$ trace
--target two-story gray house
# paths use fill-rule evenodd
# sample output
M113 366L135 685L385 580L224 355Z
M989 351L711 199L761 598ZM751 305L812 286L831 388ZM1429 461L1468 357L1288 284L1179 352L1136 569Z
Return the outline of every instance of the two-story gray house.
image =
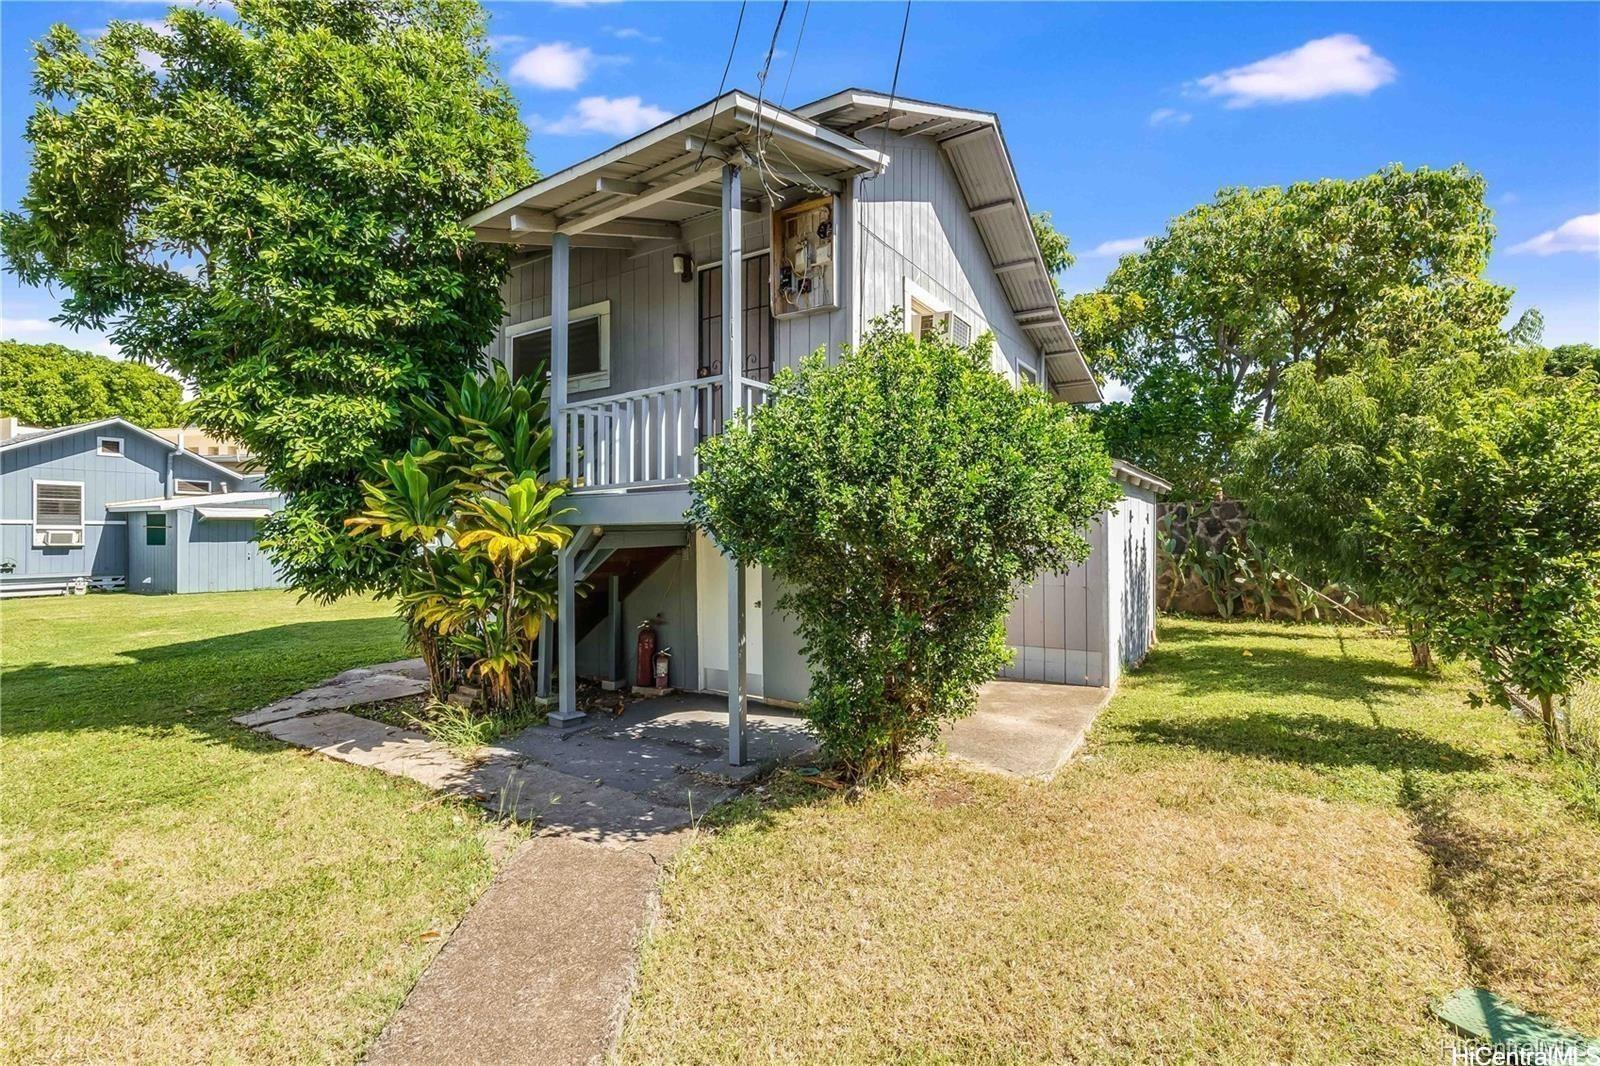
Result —
M281 586L282 582L257 543L257 522L282 504L278 493L253 491L254 478L189 451L154 432L116 417L72 426L10 433L0 440L0 596L48 595L94 587L152 593L223 591Z
M671 650L673 686L728 694L731 761L742 762L745 700L799 701L809 685L792 624L773 608L780 592L772 575L736 564L685 524L697 443L737 411L762 402L772 373L821 348L835 356L880 315L899 313L909 331L946 328L957 341L994 334L994 371L1015 382L1037 383L1065 403L1096 403L1101 395L1062 315L997 118L992 114L850 89L789 111L735 90L522 189L468 219L481 241L509 244L518 250L504 291L505 317L492 353L517 375L549 362L555 438L552 472L573 482L575 539L563 555L554 650L558 722L574 719L578 675L619 676L624 640L639 621L652 618ZM1141 660L1154 636L1155 494L1168 486L1128 464L1116 465L1126 497L1090 530L1094 556L1068 574L1044 575L1020 593L1008 627L1017 656L1010 677L1111 686L1122 664Z

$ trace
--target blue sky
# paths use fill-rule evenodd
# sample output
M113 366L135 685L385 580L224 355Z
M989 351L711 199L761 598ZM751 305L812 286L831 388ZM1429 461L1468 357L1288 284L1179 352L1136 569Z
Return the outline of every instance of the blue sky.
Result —
M1441 167L1462 161L1486 175L1499 235L1488 275L1517 289L1517 309L1537 305L1547 317L1546 342L1600 341L1600 4L980 4L918 1L912 7L899 88L907 96L999 112L1031 207L1051 210L1081 259L1063 279L1069 291L1093 289L1115 262L1115 254L1224 186L1361 175L1390 162ZM734 3L523 3L488 3L495 53L523 108L535 163L549 173L715 95L740 8ZM904 6L897 4L799 3L789 3L768 82L769 95L797 104L852 85L888 90ZM159 19L165 4L6 1L0 4L0 193L11 208L24 189L31 42L54 20L92 31L112 18ZM71 337L48 320L57 307L50 293L22 288L5 276L0 335L107 349L103 337ZM728 84L753 90L779 13L778 3L749 3Z

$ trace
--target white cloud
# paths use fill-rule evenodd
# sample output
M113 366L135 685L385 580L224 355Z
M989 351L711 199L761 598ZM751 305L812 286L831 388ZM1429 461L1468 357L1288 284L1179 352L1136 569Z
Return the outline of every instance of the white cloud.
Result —
M534 116L529 123L532 128L551 134L562 135L595 132L621 137L627 137L659 124L672 117L672 113L654 105L644 103L638 95L611 99L600 95L581 98L574 108L561 118L547 121Z
M510 77L514 81L548 90L569 90L577 88L587 77L594 64L595 57L590 49L561 42L553 42L538 45L520 55L510 69Z
M45 319L31 318L18 318L0 317L0 335L7 338L51 332L60 329L57 325Z
M526 36L519 34L492 34L487 37L487 45L492 51L497 51L526 44L528 40Z
M612 36L620 40L637 40L647 43L661 43L661 37L648 34L636 27L608 27L606 31Z
M1397 71L1391 62L1375 53L1370 46L1352 34L1337 34L1307 42L1297 48L1249 64L1202 77L1192 86L1203 95L1223 98L1230 109L1260 104L1304 101L1339 94L1366 95L1396 79Z
M1564 222L1555 228L1541 233L1510 248L1510 253L1546 256L1567 252L1588 253L1600 252L1600 213L1576 216Z
M1157 109L1150 114L1148 121L1149 126L1180 125L1188 123L1194 117L1190 112L1164 107Z
M1147 237L1134 237L1109 240L1100 243L1085 253L1086 257L1095 258L1110 258L1143 251Z
M22 318L0 317L0 339L19 340L31 343L56 343L69 347L119 359L119 350L105 335L94 332L76 332L61 324L40 318Z

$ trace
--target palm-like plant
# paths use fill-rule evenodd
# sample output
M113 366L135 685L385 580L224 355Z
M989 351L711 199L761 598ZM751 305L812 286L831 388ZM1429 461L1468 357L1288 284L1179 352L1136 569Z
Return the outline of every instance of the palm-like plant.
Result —
M399 607L413 640L429 663L436 698L445 695L462 673L481 679L492 706L507 710L532 690L533 643L555 605L556 555L573 535L559 520L569 511L560 505L565 486L546 483L551 434L541 374L515 382L500 368L485 379L469 376L437 406L419 402L413 410L420 432L405 455L378 461L371 479L363 482L363 509L345 522L352 535L388 543L402 568Z

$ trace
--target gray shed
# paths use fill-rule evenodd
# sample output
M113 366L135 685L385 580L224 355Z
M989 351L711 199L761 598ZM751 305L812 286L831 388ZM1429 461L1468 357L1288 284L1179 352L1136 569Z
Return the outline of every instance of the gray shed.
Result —
M1132 464L1118 460L1112 465L1124 498L1098 517L1086 534L1092 550L1087 560L1066 572L1042 573L1019 593L1006 620L1007 642L1015 658L1002 677L1023 680L1114 687L1123 668L1141 663L1155 641L1157 565L1156 495L1171 490L1167 483Z
M282 505L281 495L264 491L128 501L110 504L109 511L126 515L128 526L127 590L151 594L231 591L283 587L284 583L258 542L258 523Z

